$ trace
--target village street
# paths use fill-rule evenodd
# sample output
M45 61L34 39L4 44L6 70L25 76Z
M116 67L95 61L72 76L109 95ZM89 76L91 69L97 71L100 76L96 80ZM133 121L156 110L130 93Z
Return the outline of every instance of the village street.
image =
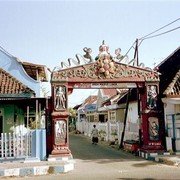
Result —
M40 176L37 176L36 179L41 180L49 179L74 180L85 180L98 179L96 180L105 179L109 180L118 179L176 179L180 179L180 171L179 167L171 166L166 165L150 161L147 161L139 157L134 156L129 153L119 150L113 148L101 142L97 145L92 145L90 139L82 135L70 134L70 148L74 157L75 163L75 169L72 171L65 174ZM34 179L34 177L23 177L22 179Z

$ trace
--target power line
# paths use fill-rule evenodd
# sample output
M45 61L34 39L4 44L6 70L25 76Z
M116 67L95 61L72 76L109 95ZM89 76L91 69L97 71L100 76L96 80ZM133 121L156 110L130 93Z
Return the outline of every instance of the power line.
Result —
M180 28L180 26L178 27L177 27L173 29L169 30L159 34L148 37L144 38L143 40L156 37L162 35L176 30Z
M134 56L134 60L136 56L137 58L137 62L138 60L138 48L144 40L160 36L176 30L180 28L180 26L173 29L171 29L167 31L154 35L153 36L152 34L153 34L165 28L166 27L167 27L172 24L180 20L180 18L177 18L177 19L165 25L150 33L140 38L136 39L136 40L128 50L125 55L125 56L129 53L132 48L136 49L135 50ZM136 44L136 47L133 46ZM150 35L151 35L152 35L151 37ZM137 63L138 65L138 62Z
M155 33L168 26L174 23L175 23L175 22L180 20L180 18L177 18L177 19L171 22L156 30L138 39L141 40L146 38L146 37L151 35Z
M165 25L150 33L140 38L138 38L139 43L138 46L140 46L142 42L146 39L154 38L155 37L168 33L176 30L180 28L180 27L177 27L175 28L161 33L151 36L150 35L151 35L165 28L166 27L167 27L172 24L180 20L180 18L178 18L173 21ZM137 42L136 40L129 49L125 55L125 56L129 53L132 48L136 48L134 46ZM149 36L150 36L151 37L147 37Z
M136 42L136 40L129 49L124 56L125 56L129 53L132 48L134 48L134 46Z
M180 28L180 26L179 26L175 28L161 33L151 36L141 39L141 41L138 46L142 45L141 44L144 40L156 37L163 35L176 30Z

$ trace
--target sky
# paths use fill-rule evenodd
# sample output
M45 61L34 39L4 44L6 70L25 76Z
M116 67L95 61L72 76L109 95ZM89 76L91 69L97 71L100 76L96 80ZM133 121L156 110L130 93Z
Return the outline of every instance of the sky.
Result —
M164 0L158 1L123 1L119 0L109 1L96 0L86 1L88 0L80 1L42 1L23 1L0 1L0 46L14 56L23 61L45 65L52 70L55 66L59 66L62 61L66 62L68 58L75 58L76 54L83 54L83 47L91 48L93 57L97 56L99 47L104 39L109 46L110 52L113 56L116 48L121 48L123 54L125 54L137 38L140 38L169 23L180 17L180 1L168 1ZM144 63L148 67L153 67L159 63L180 46L180 29L154 38L144 40L139 47L139 61ZM74 90L73 94L69 96L69 105L74 106L80 103L89 95L96 94L97 90ZM159 33L175 28L180 26L180 20L158 32ZM133 59L133 48L128 55L130 59Z

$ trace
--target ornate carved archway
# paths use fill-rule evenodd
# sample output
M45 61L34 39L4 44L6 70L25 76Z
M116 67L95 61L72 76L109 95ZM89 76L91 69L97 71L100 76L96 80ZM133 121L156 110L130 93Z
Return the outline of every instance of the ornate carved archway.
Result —
M68 95L71 94L74 88L82 88L86 89L95 88L138 88L138 98L140 103L139 110L139 116L141 121L140 126L142 137L142 141L141 150L158 150L162 149L162 141L161 137L159 133L159 123L161 120L158 113L157 108L156 100L158 91L159 81L159 76L158 72L145 68L134 66L127 64L122 63L124 56L121 55L119 50L116 51L116 58L113 58L108 51L109 51L109 47L103 43L99 48L99 53L94 62L90 55L91 49L87 48L84 48L85 53L83 60L90 60L86 64L80 65L80 56L77 55L77 59L78 65L74 67L70 67L63 69L53 71L51 76L52 92L52 150L51 155L62 156L71 156L71 151L69 150L68 119ZM71 65L72 59L69 59L69 65Z

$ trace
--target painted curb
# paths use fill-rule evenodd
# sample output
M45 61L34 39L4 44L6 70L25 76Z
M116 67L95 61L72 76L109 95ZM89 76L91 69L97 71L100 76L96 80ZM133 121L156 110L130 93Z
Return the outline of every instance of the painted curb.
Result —
M149 153L141 151L139 151L139 156L145 159L150 160L154 160L158 162L157 159L158 161L158 157L159 155L164 156L170 155L170 153L165 152L161 153L163 152L159 153Z
M170 153L169 152L159 153L153 153L139 152L139 156L143 158L148 160L152 160L157 162L169 165L174 166L180 167L180 158L176 157L170 157Z
M70 171L74 170L74 162L72 161L73 162L66 163L62 165L50 165L38 166L30 167L20 168L4 169L0 169L0 177L2 176L6 177L15 176L22 176L20 177L27 176L31 176L42 175L53 174L66 173Z

